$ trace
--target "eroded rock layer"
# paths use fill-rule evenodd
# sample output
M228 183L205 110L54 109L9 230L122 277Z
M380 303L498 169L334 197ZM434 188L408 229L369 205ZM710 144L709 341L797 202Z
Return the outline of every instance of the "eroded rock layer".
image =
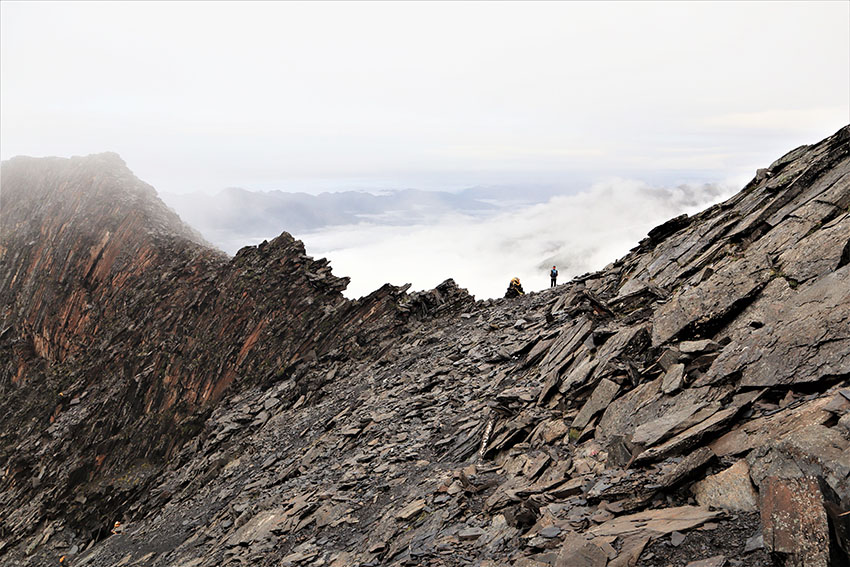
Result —
M735 197L692 217L678 217L653 230L631 253L600 271L519 299L475 301L450 281L425 294L387 285L357 302L340 296L346 283L287 234L226 259L187 228L112 154L67 160L18 158L4 163L0 252L0 389L0 558L8 565L172 566L255 565L476 565L575 566L842 565L850 548L850 126L820 143L796 149L763 170Z

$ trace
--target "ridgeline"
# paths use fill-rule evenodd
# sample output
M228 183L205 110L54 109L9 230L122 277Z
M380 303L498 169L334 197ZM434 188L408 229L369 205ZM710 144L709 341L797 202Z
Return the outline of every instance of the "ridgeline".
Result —
M333 276L326 260L315 260L287 233L228 258L186 225L114 153L72 158L15 158L3 163L0 221L0 563L12 566L230 566L255 565L348 566L387 565L577 567L772 565L839 566L850 554L850 125L818 144L796 148L760 172L739 194L692 217L680 216L654 229L631 252L602 270L518 299L477 301L450 279L427 293L386 285L356 302L342 297L348 279Z

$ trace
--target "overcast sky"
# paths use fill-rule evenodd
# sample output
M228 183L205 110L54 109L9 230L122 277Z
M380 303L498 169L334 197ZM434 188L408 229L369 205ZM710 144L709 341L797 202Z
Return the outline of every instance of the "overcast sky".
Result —
M662 2L658 3L500 2L377 3L213 2L4 2L0 3L0 153L4 159L20 154L68 156L116 150L138 176L162 192L217 191L230 185L259 189L307 190L376 187L456 188L475 184L556 182L573 176L590 179L612 175L641 180L660 179L700 182L745 177L795 146L818 141L850 121L850 2Z

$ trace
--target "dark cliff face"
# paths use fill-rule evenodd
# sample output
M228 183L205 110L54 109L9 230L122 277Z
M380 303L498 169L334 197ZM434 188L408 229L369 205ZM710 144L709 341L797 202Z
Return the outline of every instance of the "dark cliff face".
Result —
M302 244L285 233L267 244L244 249L231 260L205 243L157 199L153 189L135 178L116 154L103 154L70 160L17 158L3 164L2 250L2 342L3 398L0 403L3 443L0 452L5 468L6 501L30 501L34 516L70 513L88 526L102 510L72 503L82 499L91 482L139 465L153 473L175 446L191 436L230 386L275 380L309 366L322 356L346 357L352 352L378 347L408 313L398 302L404 291L388 286L359 302L347 302L340 293L348 280L334 277L326 261L307 258Z
M736 197L692 217L676 218L655 229L626 257L560 287L520 298L476 303L450 281L425 294L388 286L359 301L347 301L339 294L346 284L287 234L228 259L202 242L112 155L42 160L19 158L4 163L0 244L0 389L0 554L11 565L94 565L395 564L662 565L731 558L754 564L836 565L847 554L850 454L850 131L850 126L818 144L797 148L758 174Z

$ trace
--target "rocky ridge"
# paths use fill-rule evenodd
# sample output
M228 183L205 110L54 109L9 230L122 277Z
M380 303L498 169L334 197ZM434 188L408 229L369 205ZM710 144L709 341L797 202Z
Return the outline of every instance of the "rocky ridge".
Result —
M0 554L7 565L263 565L474 565L575 566L678 565L842 565L850 546L850 126L820 143L795 149L759 173L738 195L693 217L678 217L653 230L631 253L602 270L515 300L475 301L450 281L419 295L389 285L354 303L339 294L345 283L286 234L227 259L198 240L112 155L50 161L17 158L3 164L1 248L0 410Z

